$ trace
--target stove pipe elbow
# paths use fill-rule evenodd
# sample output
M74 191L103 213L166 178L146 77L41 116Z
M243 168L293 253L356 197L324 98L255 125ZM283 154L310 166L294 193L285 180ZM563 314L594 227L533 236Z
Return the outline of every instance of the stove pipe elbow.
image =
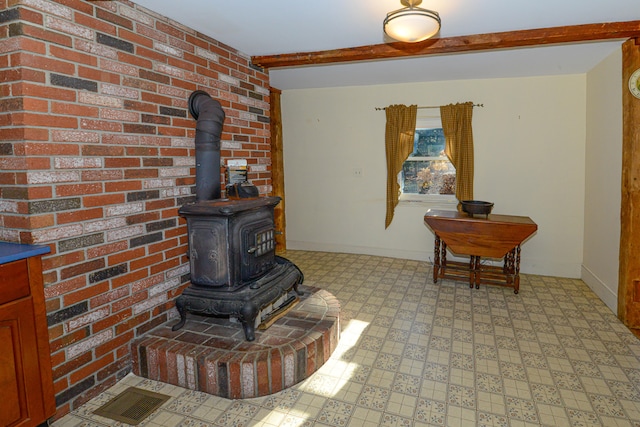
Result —
M220 168L220 138L225 118L225 114L219 102L211 98L207 92L199 90L193 92L189 98L188 105L190 114L196 121L195 145L196 179L196 202L219 199L221 195Z

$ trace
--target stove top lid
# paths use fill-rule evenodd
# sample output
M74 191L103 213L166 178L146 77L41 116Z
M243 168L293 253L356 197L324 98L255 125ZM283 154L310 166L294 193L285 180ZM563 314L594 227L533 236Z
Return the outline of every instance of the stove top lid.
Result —
M274 207L280 202L281 198L276 196L266 196L264 197L242 199L218 199L205 201L201 201L191 204L183 205L179 210L179 215L205 216L212 215L233 215L245 211L253 209L258 209L264 207Z

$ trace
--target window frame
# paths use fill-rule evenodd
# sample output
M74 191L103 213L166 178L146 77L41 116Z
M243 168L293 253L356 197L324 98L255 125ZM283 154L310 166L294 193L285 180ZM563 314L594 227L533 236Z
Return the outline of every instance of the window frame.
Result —
M401 190L399 198L399 203L427 203L431 206L439 206L448 208L457 206L458 202L454 194L450 195L436 194L424 194L406 193L402 192L403 184L403 173L401 169L397 177ZM441 118L439 112L428 115L420 116L416 118L416 129L427 129L442 128ZM412 160L406 159L405 161L436 160L441 160L443 157L413 157Z

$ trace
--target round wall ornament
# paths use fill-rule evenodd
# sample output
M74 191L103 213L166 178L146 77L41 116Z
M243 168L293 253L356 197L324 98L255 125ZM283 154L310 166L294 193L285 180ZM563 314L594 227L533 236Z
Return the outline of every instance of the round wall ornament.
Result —
M633 72L629 79L628 85L629 89L629 90L633 96L640 99L640 68L639 68Z

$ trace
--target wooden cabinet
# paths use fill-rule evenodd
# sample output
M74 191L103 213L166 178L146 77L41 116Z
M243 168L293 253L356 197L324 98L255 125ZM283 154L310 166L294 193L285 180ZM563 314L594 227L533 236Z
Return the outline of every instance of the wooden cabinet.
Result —
M11 244L0 242L0 408L0 426L23 427L40 425L56 413L55 401L53 388L51 364L42 279L41 254L49 251L47 247Z

